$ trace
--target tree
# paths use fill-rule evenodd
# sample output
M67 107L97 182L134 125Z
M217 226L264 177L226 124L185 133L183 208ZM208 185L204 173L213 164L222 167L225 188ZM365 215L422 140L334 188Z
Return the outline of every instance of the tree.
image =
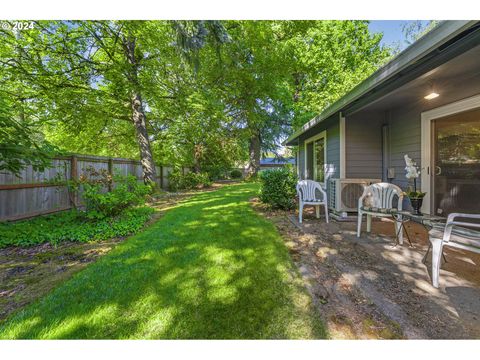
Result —
M225 24L233 41L227 46L223 47L222 52L224 59L222 85L225 90L225 101L229 113L236 119L238 127L243 129L248 142L249 172L254 175L258 170L262 152L278 150L279 138L283 137L290 131L291 127L298 128L359 83L387 60L391 53L380 45L381 35L373 35L369 33L367 21L236 21Z
M285 137L293 127L299 127L361 81L385 61L390 52L379 45L381 35L371 36L366 21L66 21L39 21L33 30L16 35L0 29L1 86L6 90L17 120L21 116L42 126L46 139L64 150L114 156L141 157L145 181L153 181L155 174L154 159L179 165L193 165L196 171L218 171L218 167L228 167L241 160L248 160L251 174L257 173L263 152L278 152L280 139Z
M382 47L380 43L382 34L370 34L368 27L368 21L311 21L300 23L286 21L281 23L279 31L284 39L282 48L286 59L291 59L289 65L291 76L289 83L293 111L295 115L293 122L293 127L298 128L317 115L367 77L387 61L390 57L390 49Z
M58 22L37 22L37 30L26 33L25 37L17 41L7 34L3 34L9 42L25 49L20 55L21 62L17 56L7 63L11 71L24 72L29 86L42 88L42 107L37 106L37 112L54 125L50 127L46 126L46 130L56 138L55 132L59 119L66 134L89 134L87 142L91 147L95 147L95 133L110 133L114 136L122 135L131 141L133 131L142 165L144 182L155 182L155 170L147 117L147 108L157 100L152 96L172 98L167 89L163 90L158 85L151 89L155 79L161 78L161 70L168 66L174 52L177 58L183 56L195 62L196 54L209 38L221 39L221 29L216 22L118 21L64 21ZM35 64L35 72L24 71L24 63ZM123 122L128 122L134 126L126 129Z
M42 170L50 164L51 158L55 152L55 148L43 140L41 134L37 130L34 123L28 122L23 119L15 119L10 111L11 107L8 102L0 92L0 171L6 170L18 176L22 170L28 165L32 166L34 170Z
M438 25L439 21L435 20L429 20L425 21L417 20L409 21L402 24L402 31L405 37L405 41L409 46L415 42Z

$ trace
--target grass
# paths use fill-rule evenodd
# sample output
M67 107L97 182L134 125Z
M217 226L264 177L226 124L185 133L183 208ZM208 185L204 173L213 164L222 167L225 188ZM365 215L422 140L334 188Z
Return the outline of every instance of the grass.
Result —
M272 224L258 215L251 209L248 200L258 192L258 185L250 183L224 187L219 190L194 196L170 210L155 224L119 245L109 253L40 300L15 314L0 325L0 338L7 339L29 338L139 338L154 339L177 338L187 339L234 338L324 338L326 333L322 323L278 233Z

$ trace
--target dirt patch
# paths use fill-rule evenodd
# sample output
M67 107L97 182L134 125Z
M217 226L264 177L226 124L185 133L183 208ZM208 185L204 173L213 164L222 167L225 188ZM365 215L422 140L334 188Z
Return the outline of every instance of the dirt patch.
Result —
M123 239L113 239L113 240L91 243L63 243L55 247L49 244L44 244L27 248L20 248L12 247L0 250L0 320L4 319L12 312L30 303L49 292L57 285L69 278L75 273L86 267L90 263L109 251Z
M112 240L88 243L68 242L61 243L55 247L47 243L30 247L12 247L0 249L0 322L13 312L40 298L100 257L106 254L120 242L127 238L117 238ZM224 184L213 184L212 187L184 192L174 193L163 193L155 196L151 204L156 210L149 221L145 224L145 228L157 221L166 211L180 202L200 192L214 191Z
M257 211L273 222L284 239L293 259L306 282L307 287L313 298L314 302L319 309L324 321L328 328L329 336L335 339L400 339L404 337L400 326L382 313L376 306L359 292L328 257L332 254L338 254L339 250L311 235L303 233L289 221L285 212L269 210L254 198L251 203Z
M355 237L356 223L340 223L332 221L327 225L324 219L315 219L313 210L307 210L303 224L299 225L294 212L270 211L253 198L253 207L264 216L272 221L282 235L294 261L305 279L309 290L324 319L332 338L365 339L420 338L425 339L480 338L479 308L480 288L472 267L480 259L471 254L445 251L448 262L442 265L442 289L436 289L431 286L429 273L430 263L422 264L422 258L428 247L425 228L409 225L408 231L414 241L414 248L404 245L394 246L392 223L374 222L371 235L363 234L361 240Z

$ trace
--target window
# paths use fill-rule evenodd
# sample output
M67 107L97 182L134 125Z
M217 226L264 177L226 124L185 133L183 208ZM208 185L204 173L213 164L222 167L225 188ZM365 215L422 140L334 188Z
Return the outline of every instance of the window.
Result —
M325 184L326 153L326 132L324 131L318 135L306 140L305 145L305 178L314 180L320 183Z

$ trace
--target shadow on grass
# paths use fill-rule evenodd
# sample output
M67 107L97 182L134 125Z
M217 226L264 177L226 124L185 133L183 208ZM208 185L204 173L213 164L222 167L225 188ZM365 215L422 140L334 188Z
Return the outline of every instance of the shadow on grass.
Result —
M38 302L13 316L0 327L0 338L223 338L322 338L326 336L323 326L278 234L272 224L256 215L249 206L248 199L257 192L255 183L229 186L214 192L197 195L169 211L156 224L125 242Z

